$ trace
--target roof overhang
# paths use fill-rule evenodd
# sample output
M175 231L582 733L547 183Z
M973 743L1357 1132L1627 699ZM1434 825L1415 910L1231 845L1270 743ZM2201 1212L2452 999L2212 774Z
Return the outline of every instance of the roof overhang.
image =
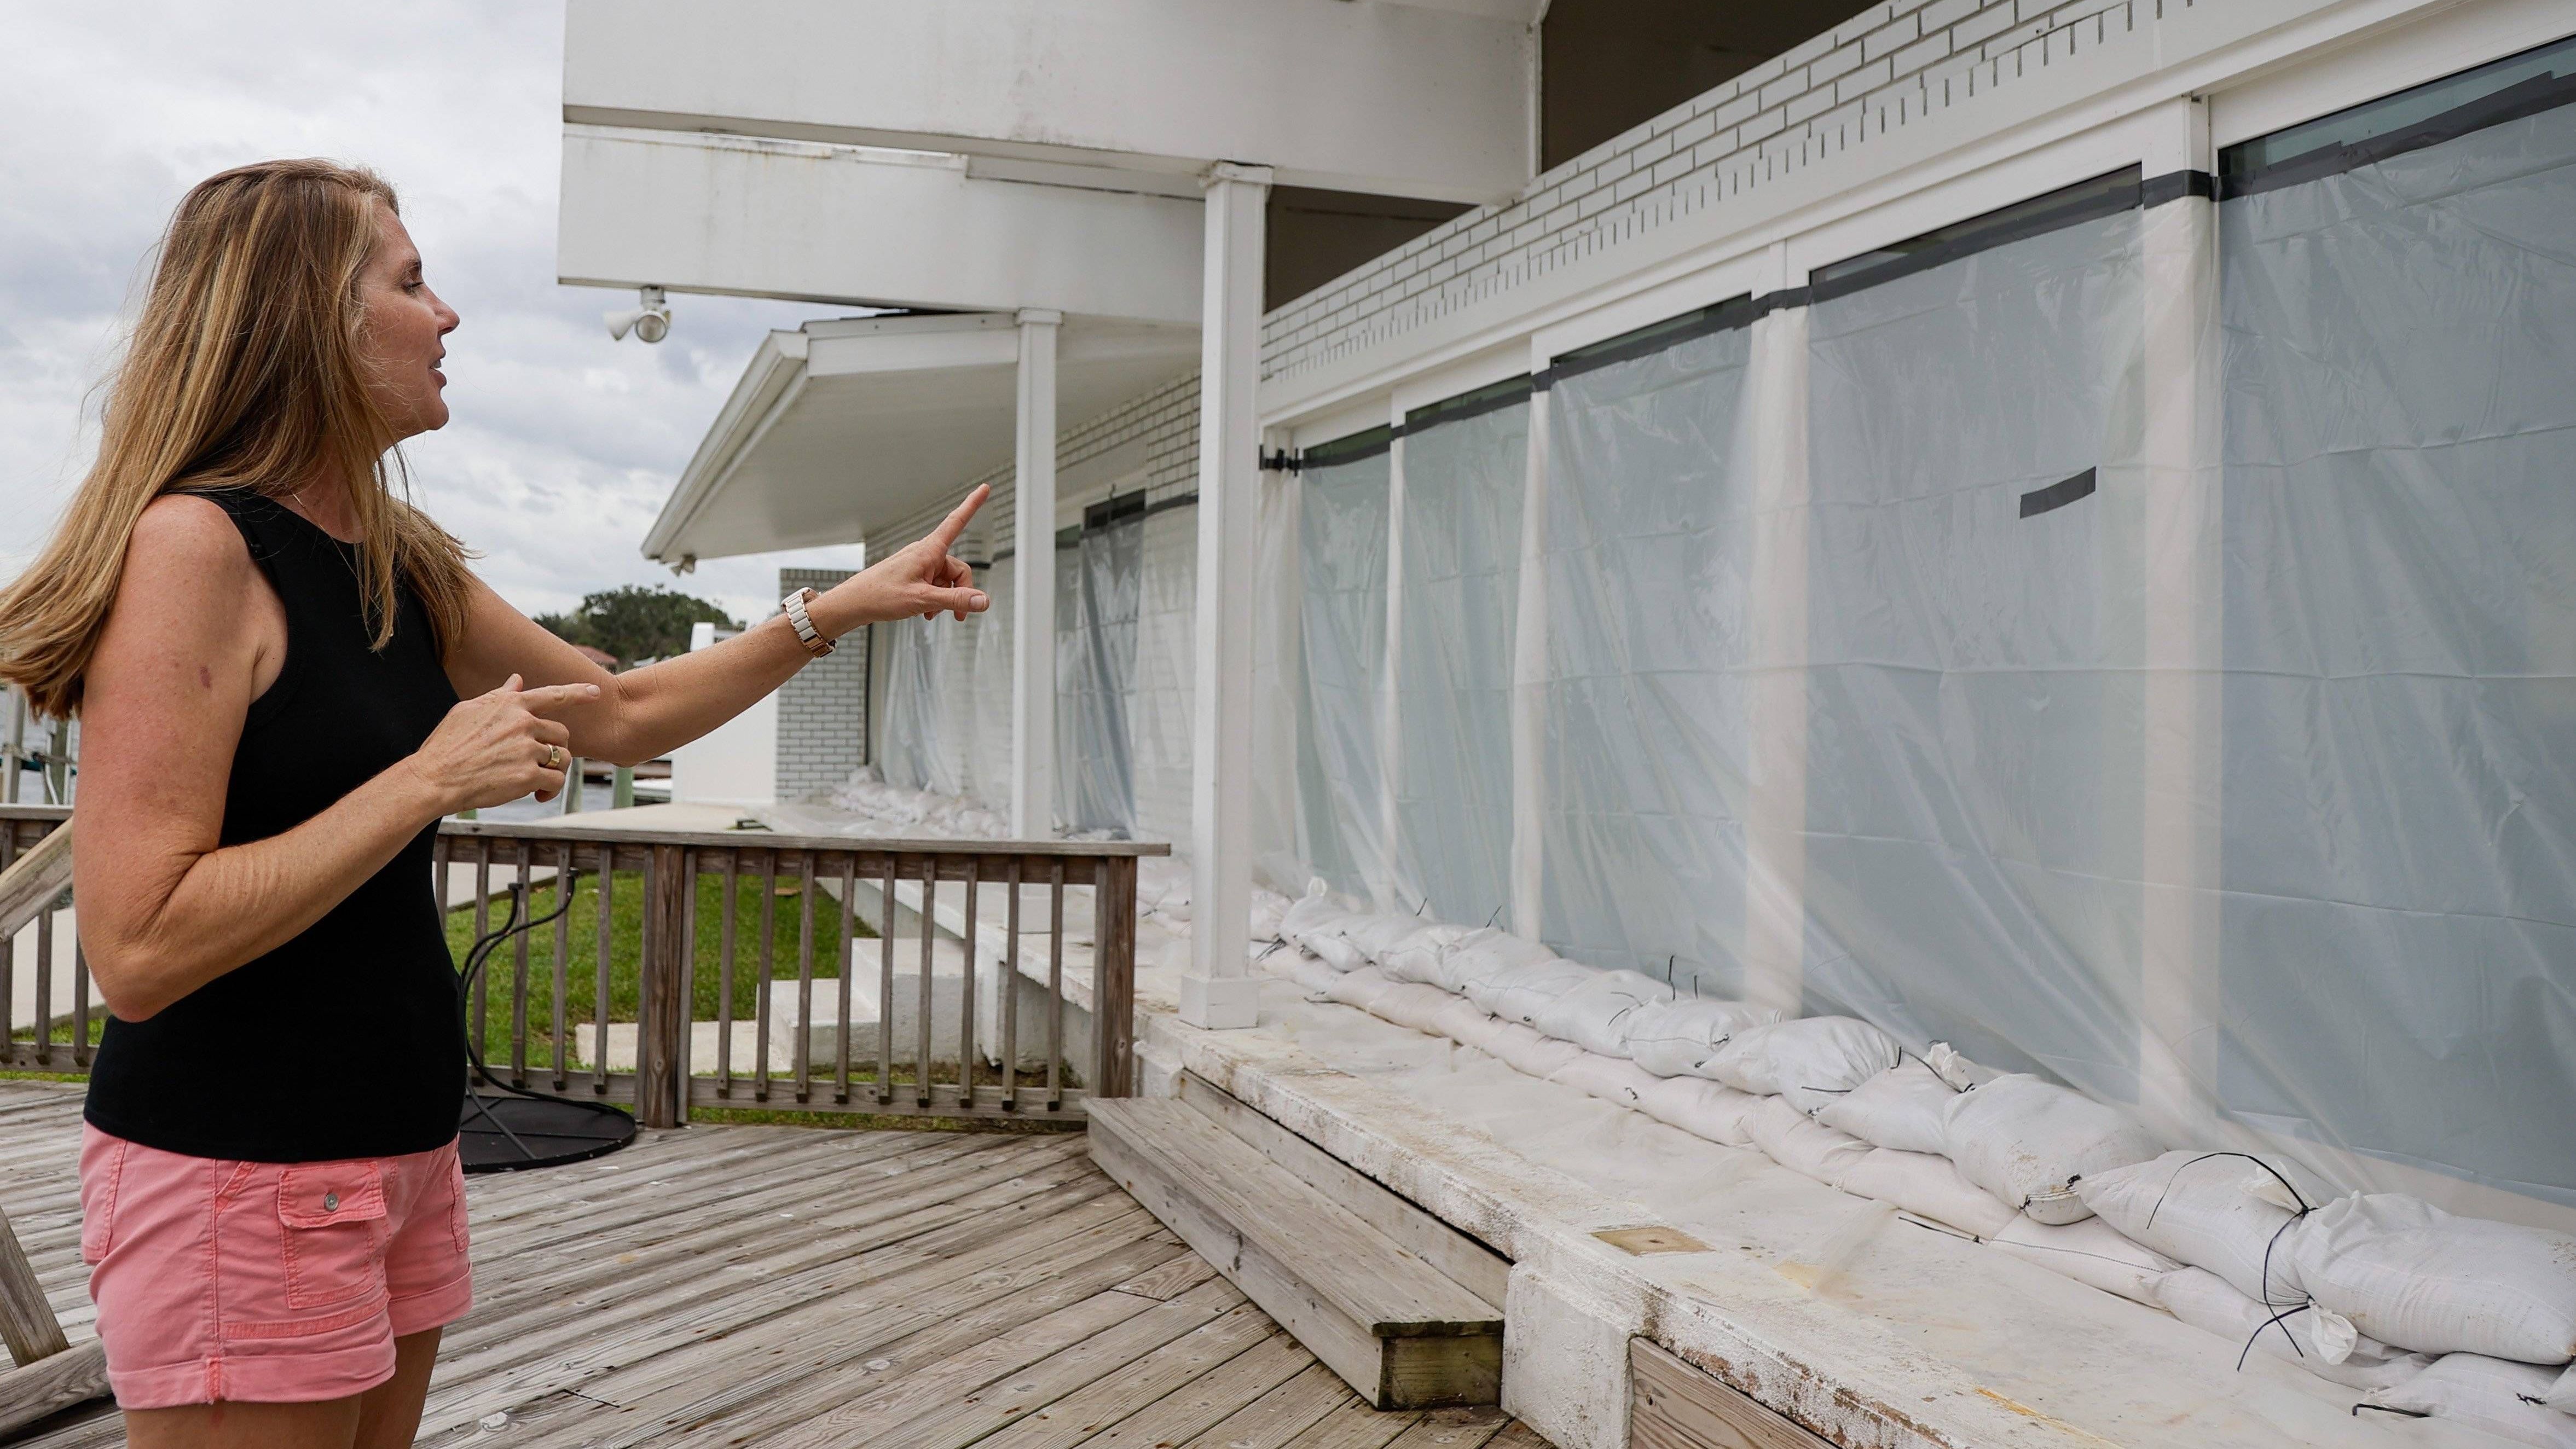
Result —
M1204 219L1196 183L1182 178L761 138L567 125L564 136L557 267L560 281L579 285L634 286L921 310L1005 311L1039 307L1089 317L1197 326ZM1124 190L1051 183L1066 172L1083 178L1134 179Z
M729 133L1191 175L1220 160L1272 167L1279 184L1474 203L1510 195L1530 176L1538 0L1430 0L1430 4L1319 0L778 0L714 6L699 0L572 0L568 8L563 117L567 123Z
M1010 314L839 319L771 333L763 342L644 540L645 556L664 562L868 540L913 519L1015 456L1018 330ZM1197 357L1197 329L1069 318L1058 340L1058 411L1069 424L1087 420L1189 369Z

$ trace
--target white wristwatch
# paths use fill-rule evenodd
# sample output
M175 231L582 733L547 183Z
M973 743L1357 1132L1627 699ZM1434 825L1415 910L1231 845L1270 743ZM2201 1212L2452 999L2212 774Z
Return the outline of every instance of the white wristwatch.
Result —
M830 654L836 650L836 642L822 637L811 622L807 608L808 602L817 595L814 589L807 587L790 593L781 600L781 607L794 629L800 642L812 655L819 657Z

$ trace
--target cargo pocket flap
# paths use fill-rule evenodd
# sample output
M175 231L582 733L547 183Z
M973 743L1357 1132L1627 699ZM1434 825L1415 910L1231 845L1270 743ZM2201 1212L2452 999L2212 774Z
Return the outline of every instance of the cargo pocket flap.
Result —
M288 1167L281 1173L279 1208L281 1220L291 1228L316 1228L385 1218L386 1208L380 1170L374 1163L338 1163Z

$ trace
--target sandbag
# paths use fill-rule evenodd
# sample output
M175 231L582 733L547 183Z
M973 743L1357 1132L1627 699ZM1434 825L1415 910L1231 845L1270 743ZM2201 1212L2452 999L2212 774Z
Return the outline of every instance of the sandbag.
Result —
M1584 1054L1579 1047L1548 1037L1521 1023L1502 1022L1485 1050L1523 1074L1546 1079Z
M2546 1365L2564 1364L2576 1355L2576 1238L2542 1229L2450 1214L2408 1195L2356 1193L2325 1204L2290 1229L2282 1242L2298 1284L2309 1297L2351 1320L2360 1331L2397 1346L2434 1354L2469 1353Z
M2154 1285L2156 1280L2182 1266L2160 1254L2128 1240L2100 1220L2088 1218L2066 1225L2041 1224L2022 1213L1988 1239L1992 1247L2090 1286L2155 1307Z
M1945 1152L1973 1182L2045 1225L2066 1225L2092 1215L2070 1184L2083 1176L2156 1158L2162 1148L2145 1129L2119 1110L2027 1074L2005 1075L1954 1097L1944 1117Z
M1662 1077L1693 1076L1714 1079L1706 1068L1714 1053L1738 1033L1780 1020L1777 1010L1759 1009L1741 1003L1699 998L1677 998L1643 1004L1622 1023L1625 1054L1644 1070Z
M1580 1051L1574 1059L1547 1077L1552 1082L1573 1086L1598 1099L1629 1109L1641 1109L1643 1091L1660 1081L1641 1071L1628 1061Z
M1468 928L1445 923L1432 922L1418 925L1375 956L1376 964L1392 978L1449 989L1441 979L1439 966L1443 950L1467 933Z
M1945 1113L1958 1092L1922 1062L1909 1060L1864 1082L1845 1095L1828 1102L1816 1113L1818 1120L1881 1147L1916 1154L1942 1154L1946 1152Z
M1708 1072L1729 1085L1757 1095L1785 1095L1801 1113L1809 1113L1897 1064L1902 1054L1896 1041L1878 1028L1856 1018L1828 1016L1797 1019L1759 1026L1738 1033L1709 1059Z
M1990 1238L2019 1216L2014 1209L1967 1180L1946 1157L1925 1153L1878 1146L1848 1167L1838 1186L1845 1192L1879 1201L1980 1238Z
M1343 972L1325 988L1325 995L1335 1002L1374 1013L1378 1002L1396 985L1374 967L1363 967Z
M1537 1016L1545 1007L1599 973L1596 968L1551 956L1506 970L1468 986L1466 993L1472 1001L1495 1015L1521 1025L1535 1027Z
M1867 1143L1814 1121L1783 1096L1765 1096L1751 1114L1748 1127L1756 1146L1782 1166L1830 1187L1839 1188L1848 1172L1874 1151Z
M2251 1298L2208 1269L2187 1266L2154 1280L2155 1302L2179 1320L2224 1339L2239 1351L2250 1341L2257 1351L2293 1364L2337 1384L2363 1390L2394 1388L2432 1364L2431 1357L2399 1350L2369 1337L2350 1333L2347 1320L2323 1318L2310 1307L2273 1320L2282 1311ZM2332 1330L2337 1323L2347 1330L2340 1335Z
M2542 1403L2556 1376L2550 1369L2468 1353L2451 1353L2394 1388L2367 1394L2359 1412L2382 1411L2447 1420L2540 1449L2576 1449L2576 1416L2554 1411Z
M1646 1004L1672 1000L1674 988L1634 970L1599 971L1537 1011L1530 1025L1550 1036L1575 1043L1593 1054L1625 1060L1628 1055L1622 1031L1631 1014Z
M1389 980L1385 988L1367 1007L1372 1013L1392 1023L1438 1036L1441 1014L1460 999L1435 987L1415 982Z
M1383 967L1390 952L1427 927L1438 924L1410 913L1396 912L1374 912L1358 916L1349 922L1345 933L1372 964Z
M2572 1364L2555 1378L2550 1389L2543 1397L2544 1403L2551 1408L2570 1414L2576 1414L2576 1364Z
M1435 1017L1435 1028L1439 1033L1462 1045L1483 1049L1508 1025L1493 1017L1463 997L1445 994L1446 1002Z
M1481 928L1462 935L1439 951L1436 984L1459 994L1471 994L1472 983L1488 981L1508 971L1536 963L1558 959L1555 952L1544 945L1495 928Z
M1731 1147L1753 1147L1749 1118L1765 1099L1741 1092L1714 1081L1693 1077L1659 1078L1641 1093L1637 1108L1657 1120L1707 1140Z
M2152 1160L2088 1174L2073 1186L2082 1203L2123 1235L2186 1264L2214 1273L2241 1295L2277 1310L2305 1299L2281 1240L2301 1209L2325 1201L2326 1193L2286 1162L2259 1161L2247 1154L2185 1150L2167 1153Z
M1923 1061L1939 1077L1956 1091L1966 1091L1995 1079L2004 1074L1971 1061L1946 1042L1935 1042L1924 1052Z

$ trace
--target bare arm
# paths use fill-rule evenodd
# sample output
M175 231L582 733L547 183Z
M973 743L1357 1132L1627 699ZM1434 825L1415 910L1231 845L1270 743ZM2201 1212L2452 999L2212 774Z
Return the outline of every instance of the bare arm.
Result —
M708 734L778 687L811 659L785 616L773 616L729 641L612 676L513 608L479 581L466 637L448 653L447 669L460 695L477 691L512 673L539 684L580 683L600 686L598 699L569 704L556 715L569 727L574 754L631 766ZM833 638L870 623L951 612L961 619L988 606L987 596L973 587L971 571L949 551L990 491L979 487L933 533L822 594L808 608L818 632Z
M561 773L539 768L543 742L562 742L564 729L538 715L584 689L496 694L459 703L424 746L311 819L275 838L218 847L230 769L250 704L278 675L286 643L284 615L229 519L211 502L174 495L155 502L137 526L117 598L84 681L82 786L76 803L75 880L84 949L103 998L117 1016L138 1021L303 932L386 864L425 825L450 811L560 788Z

